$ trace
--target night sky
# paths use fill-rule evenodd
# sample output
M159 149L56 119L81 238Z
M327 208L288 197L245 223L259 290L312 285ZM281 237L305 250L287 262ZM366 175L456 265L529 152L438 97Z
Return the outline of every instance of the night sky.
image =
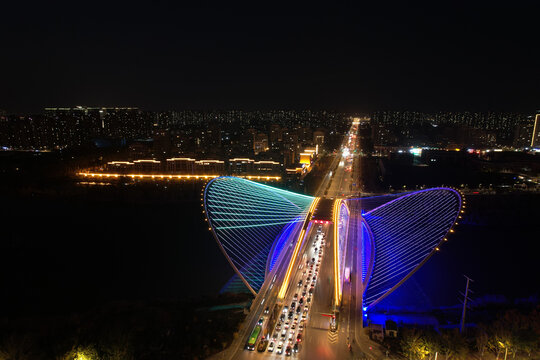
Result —
M151 110L188 109L325 109L343 111L406 110L430 111L451 110L534 112L540 105L540 23L538 1L476 2L436 2L428 7L377 1L369 6L358 1L337 6L328 1L321 7L308 2L300 6L254 2L251 7L231 6L227 1L218 7L202 4L197 7L186 7L178 3L133 1L117 4L93 1L51 2L12 2L2 5L0 28L0 108L12 112L40 112L44 106L136 106Z

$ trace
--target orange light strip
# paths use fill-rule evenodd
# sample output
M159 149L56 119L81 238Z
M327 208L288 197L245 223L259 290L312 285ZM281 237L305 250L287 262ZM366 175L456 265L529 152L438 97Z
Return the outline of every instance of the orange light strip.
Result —
M540 116L540 114L536 114L535 119L533 130L531 142L530 148L534 147L534 145L536 134L537 123L538 123Z
M284 281L283 281L282 285L278 294L278 299L284 299L285 295L289 283L293 268L297 258L305 233L304 226L298 238L290 261L287 270ZM309 209L305 219L304 224L311 219L312 214L318 203L321 197L316 197L313 201Z
M339 223L339 212L342 199L336 199L334 203L333 213L334 231L333 233L334 237L334 282L335 280L334 289L334 295L335 307L339 306L341 298L341 285L339 269L339 229L338 231Z
M87 177L108 177L106 178L115 177L115 178L122 177L138 178L153 179L194 179L209 179L219 177L223 175L200 175L192 174L194 175L160 174L136 174L132 173L128 174L110 173L98 173L84 172L80 172L76 175ZM245 178L251 180L281 180L281 176L253 176L235 176L233 177Z

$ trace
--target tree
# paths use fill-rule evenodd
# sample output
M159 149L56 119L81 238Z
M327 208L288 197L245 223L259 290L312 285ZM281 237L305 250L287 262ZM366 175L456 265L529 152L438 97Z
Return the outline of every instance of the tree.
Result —
M480 358L482 359L484 355L488 345L489 340L489 336L487 331L483 325L480 325L476 330L474 334L474 338L476 350L480 353Z
M421 332L417 329L403 329L402 334L402 338L400 343L403 354L410 360L424 359L428 353L428 351L424 340L421 335Z
M29 335L20 335L12 334L4 339L1 345L0 350L0 360L8 360L15 359L19 360L34 359L36 358L35 351L34 347L35 345L32 339Z
M441 334L442 352L446 359L466 359L468 354L468 349L467 344L465 340L458 331L457 328L449 331L445 331Z

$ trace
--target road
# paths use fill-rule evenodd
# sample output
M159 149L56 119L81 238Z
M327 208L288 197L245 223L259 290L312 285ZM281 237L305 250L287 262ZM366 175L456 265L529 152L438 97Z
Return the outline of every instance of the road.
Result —
M289 285L283 300L277 300L278 285L282 280L283 269L278 269L275 281L271 280L269 284L274 284L273 289L266 289L266 301L261 305L257 295L258 305L251 310L250 320L245 322L245 332L239 338L242 342L230 356L235 359L259 359L280 358L284 356L288 345L292 349L297 340L298 333L303 339L299 342L299 349L298 356L302 356L305 349L303 338L310 336L310 330L307 329L307 325L311 326L314 316L312 302L319 297L325 296L325 291L332 295L331 278L329 274L319 276L319 267L318 260L331 262L331 256L326 256L329 252L328 248L324 246L321 255L319 252L323 238L326 245L330 242L326 239L332 232L331 224L316 224L312 222L305 236L304 244L300 250L297 263L293 271ZM267 306L271 312L275 304L277 308L278 319L272 328L268 330L269 344L275 349L269 353L268 346L264 352L250 351L244 349L247 339L260 318L264 318L263 327L268 326L270 315L264 313ZM296 308L301 307L299 312L290 308L293 301ZM282 343L282 354L278 354L278 345ZM278 320L282 313L284 317L283 321ZM313 283L313 295L309 294ZM298 304L302 298L302 305ZM284 311L285 305L289 309ZM300 279L302 284L298 286ZM288 318L292 310L292 316ZM319 225L321 229L318 233Z
M308 326L308 336L305 343L306 351L300 355L300 359L380 359L384 357L377 344L370 340L363 329L362 316L362 288L360 271L361 267L361 259L358 255L361 244L360 233L360 218L355 215L351 214L346 254L346 263L351 269L350 282L344 282L342 301L338 311L338 327L336 332L329 331L328 324L324 325L324 319L321 315L316 322L316 317L312 315L312 321ZM359 179L359 163L361 159L355 150L359 148L357 133L358 125L354 123L345 137L340 151L330 168L335 170L331 176L326 176L319 191L326 191L326 198L343 198L360 196L357 189L361 186L355 182ZM332 280L327 287L323 286L316 290L321 293L314 298L313 313L332 312L333 276L333 259L329 257L323 263L321 270L321 278L328 277ZM327 252L333 252L333 241L328 241L327 246ZM350 343L352 351L347 350Z
M293 347L298 342L298 352L291 355L303 359L337 359L360 358L375 359L384 358L376 343L369 340L362 326L362 288L360 272L362 259L358 256L360 243L359 235L360 218L351 215L348 241L346 247L346 262L351 271L350 282L344 282L342 304L336 309L333 303L334 282L333 265L333 224L317 224L312 221L308 228L297 260L293 270L288 288L283 299L278 299L279 288L283 282L294 246L298 238L302 225L298 226L272 272L268 276L263 286L255 299L249 314L235 340L228 350L213 358L218 359L258 359L279 358L286 355L287 346ZM333 172L325 177L315 195L333 199L358 196L359 184L356 184L359 158L355 151L358 147L357 139L358 123L353 123L330 167ZM268 341L263 352L245 350L248 339L261 318L263 333ZM325 315L333 314L335 309L338 313L337 331L330 331L330 317ZM309 293L314 274L317 280L311 297ZM318 252L322 246L321 266L317 270ZM289 316L292 301L297 309ZM282 354L278 354L278 345L283 343ZM297 341L298 333L302 333L302 341ZM298 309L301 297L303 302L302 307ZM321 235L326 242L321 244ZM278 320L282 316L286 316L282 321ZM303 322L304 310L307 310ZM266 308L271 313L265 314ZM277 318L274 323L270 318ZM313 257L315 261L311 270ZM271 316L273 308L275 316ZM347 347L350 343L352 351ZM306 294L302 296L305 287ZM303 283L298 286L300 279ZM289 309L284 311L286 305Z

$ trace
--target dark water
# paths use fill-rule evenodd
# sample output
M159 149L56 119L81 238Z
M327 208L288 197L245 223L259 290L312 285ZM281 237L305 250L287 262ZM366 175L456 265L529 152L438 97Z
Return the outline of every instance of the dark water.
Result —
M200 192L202 184L175 188L159 186L129 187L123 189L95 188L70 192L5 197L1 210L2 232L0 244L0 287L2 291L0 311L2 315L63 313L82 310L115 300L162 299L187 299L216 294L233 273L208 230L201 211ZM539 195L496 195L492 196L472 196L468 198L468 211L463 224L435 256L405 284L404 289L412 289L433 306L453 305L459 301L459 293L466 286L462 275L466 274L475 280L472 288L477 299L490 294L499 294L511 299L539 294L538 245Z
M201 183L196 188L166 189L125 189L119 192L108 189L92 189L82 196L76 191L74 195L12 197L4 201L2 208L2 233L0 249L0 287L2 291L1 312L5 314L56 313L82 310L103 303L116 300L162 299L189 299L207 295L215 295L233 273L216 244L204 221L199 196ZM105 196L101 192L111 193Z

